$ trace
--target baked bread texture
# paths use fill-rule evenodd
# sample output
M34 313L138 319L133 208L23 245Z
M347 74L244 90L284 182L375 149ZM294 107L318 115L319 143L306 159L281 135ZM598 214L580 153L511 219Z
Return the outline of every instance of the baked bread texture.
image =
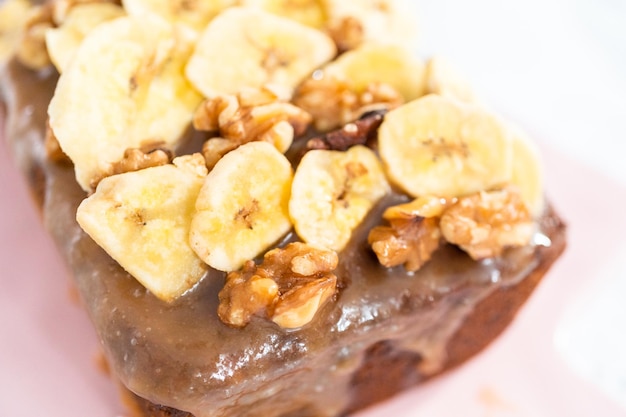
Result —
M521 172L515 162L518 130L485 115L479 106L465 103L457 87L457 98L447 98L449 90L423 87L417 97L406 101L392 86L386 98L355 108L337 120L310 103L316 77L300 76L291 99L276 98L275 90L213 97L214 86L196 87L205 98L191 100L198 109L189 110L184 142L174 144L151 136L150 148L135 146L145 155L163 153L165 161L131 168L118 161L90 165L90 158L100 158L101 152L85 158L73 148L75 139L66 139L64 116L49 107L53 96L61 97L65 74L74 74L71 62L61 70L28 68L14 57L5 63L0 80L5 111L5 139L29 182L43 219L69 267L83 303L95 327L114 377L122 383L129 406L140 417L315 416L346 416L458 366L484 348L505 329L566 246L565 226L536 183L536 160L527 158ZM228 191L216 173L224 174L227 161L247 162L258 167L244 174L255 178L257 171L279 183L280 157L287 161L288 207L278 204L268 217L285 207L287 227L261 249L239 261L249 242L239 243L236 251L219 259L201 247L222 240L225 246L236 240L236 230L226 235L203 235L202 204L195 203L196 217L188 228L193 264L201 265L198 279L129 272L153 253L121 255L102 236L102 229L89 226L87 217L96 216L98 226L111 220L88 204L101 201L106 186L123 195L125 191L112 181L163 167L200 178L194 197ZM419 177L417 182L433 186L413 189L414 173L411 163L404 171L395 140L398 130L409 131L427 114L446 112L446 124L479 122L481 135L507 138L490 140L489 149L507 148L494 158L482 177L468 171L457 175L477 178L468 182ZM292 197L315 181L315 175L298 172L307 163L323 171L324 165L310 154L325 161L351 157L343 166L347 173L335 197L350 216L359 204L367 207L344 235L309 232L306 214L294 213L305 203ZM248 102L253 109L280 102L280 117L263 130L274 132L264 138L234 144L212 109L234 105L244 114ZM428 160L434 164L456 152L466 159L478 151L470 137L455 148L439 136L437 123L430 138L414 146L423 149L437 143ZM251 220L256 211L237 209L231 222L244 221L250 230L260 230L262 223ZM488 238L463 240L462 222L473 222L469 234L488 224ZM142 229L155 220L149 207L133 220ZM351 199L360 175L367 175L363 200ZM221 140L231 140L227 149L215 151L218 144L206 131L219 131ZM149 258L160 269L167 269L179 260ZM319 215L323 230L344 227L343 221L328 222ZM188 158L171 161L172 154L202 157L200 165ZM262 155L277 159L263 172ZM353 46L335 41L333 54ZM176 236L157 241L159 245L177 244ZM137 199L143 199L144 188L136 189ZM176 285L163 286L163 279L176 281ZM254 152L254 157L244 160L245 152ZM433 187L448 187L438 195ZM401 241L408 255L393 242ZM329 68L330 75L345 64ZM84 112L106 111L91 107ZM202 122L217 124L203 129ZM264 203L263 194L253 207Z

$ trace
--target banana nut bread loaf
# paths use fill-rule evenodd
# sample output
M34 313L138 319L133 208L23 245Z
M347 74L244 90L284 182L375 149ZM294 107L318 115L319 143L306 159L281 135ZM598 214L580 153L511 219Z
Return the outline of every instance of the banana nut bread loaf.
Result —
M278 10L280 17L246 1L244 7L214 1L211 11L163 16L137 8L151 2L49 2L29 10L16 56L6 59L0 80L5 111L5 139L28 180L47 226L66 261L114 375L124 385L131 408L141 417L188 416L338 416L352 413L457 366L486 346L507 326L565 247L565 225L543 195L540 160L532 143L520 131L483 108L437 57L424 62L384 30L385 37L376 29L390 11L325 2L324 14L314 7Z

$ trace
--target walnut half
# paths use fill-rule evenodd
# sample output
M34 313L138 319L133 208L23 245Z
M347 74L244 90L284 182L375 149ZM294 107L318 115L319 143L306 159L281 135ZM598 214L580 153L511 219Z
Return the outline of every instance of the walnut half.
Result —
M335 19L329 23L326 29L329 35L335 43L340 54L341 53L356 48L364 42L364 29L362 23L356 18L348 16L343 18Z
M530 242L534 229L533 219L516 189L506 188L501 190L482 192L459 198L458 202L444 212L441 218L440 226L444 237L448 242L458 245L475 260L498 256L508 247L523 246Z
M516 189L506 188L501 190L485 191L457 198L445 199L432 196L420 197L408 203L389 207L382 216L389 221L389 226L377 226L370 231L368 242L382 265L389 267L404 264L407 270L416 271L429 260L434 252L444 240L459 247L475 260L499 256L506 248L526 245L530 242L534 229L532 218L527 208Z
M258 265L249 260L240 271L231 272L227 276L225 285L219 294L218 315L225 324L235 327L245 327L255 314L267 317L283 328L290 329L302 327L311 321L317 312L336 293L337 277L331 272L337 267L338 259L336 252L317 248L300 242L294 242L283 248L276 248L266 253L262 263Z
M320 131L325 132L338 128L348 123L356 120L365 113L375 110L388 110L400 106L404 101L403 97L391 85L377 82L370 83L361 91L354 90L347 81L326 75L321 70L314 73L312 77L304 81L298 88L293 99L294 104L312 115L315 128Z
M439 247L442 241L442 237L439 227L439 219L444 210L455 200L439 198L434 196L422 196L410 202L390 207L385 210L383 218L389 221L389 226L378 226L369 231L368 242L377 256L380 263L388 268L403 264L408 271L416 271L431 259L432 255Z
M209 169L213 167L222 156L243 144L253 141L263 141L271 143L280 151L284 153L290 146L295 136L299 136L305 132L312 119L307 112L285 101L281 101L279 96L266 89L262 89L258 91L241 93L237 96L219 96L206 100L199 106L194 115L193 124L196 130L214 132L219 136L208 139L203 146L203 151Z

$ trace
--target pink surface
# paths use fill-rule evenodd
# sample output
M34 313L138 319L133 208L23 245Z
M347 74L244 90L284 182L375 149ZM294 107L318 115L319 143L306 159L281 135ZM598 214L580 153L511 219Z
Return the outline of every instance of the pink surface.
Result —
M512 326L483 353L457 370L361 414L362 417L403 416L464 416L468 417L596 415L606 417L626 415L624 411L602 394L596 387L574 375L557 354L553 342L555 329L565 306L576 297L594 277L596 267L609 259L620 255L610 250L624 236L614 230L626 230L626 222L618 205L604 204L602 216L598 216L598 203L609 198L626 202L626 189L604 178L589 168L564 158L557 152L545 150L549 195L569 224L569 246L567 252L545 279ZM10 160L4 141L0 147L0 246L0 416L107 417L128 415L118 400L117 389L99 368L96 361L99 343L83 311L73 303L66 271L30 200L25 183ZM580 184L596 184L595 188L585 187L584 195L580 190Z

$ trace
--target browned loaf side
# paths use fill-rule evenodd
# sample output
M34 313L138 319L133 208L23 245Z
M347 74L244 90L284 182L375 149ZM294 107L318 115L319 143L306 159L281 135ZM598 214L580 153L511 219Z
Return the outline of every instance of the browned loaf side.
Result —
M535 245L508 251L499 259L477 262L453 246L444 246L424 268L414 274L407 274L402 267L389 269L381 267L365 243L368 230L376 224L384 207L406 200L395 194L385 198L356 232L349 246L340 254L338 297L322 309L314 321L299 331L286 331L261 319L254 319L245 329L232 329L220 322L216 314L218 293L224 276L213 270L189 293L170 305L156 299L106 255L75 223L74 212L85 193L75 184L71 166L47 161L42 149L47 103L54 89L55 74L39 75L24 70L17 64L9 63L2 76L2 89L7 110L6 135L10 146L31 185L36 202L41 206L44 220L73 274L74 281L102 342L104 352L114 374L128 390L127 399L139 417L267 416L343 416L382 400L461 364L486 346L504 330L565 247L565 225L551 207L543 215Z
M498 336L510 323L546 273L565 248L565 224L554 214L546 219L551 230L552 245L549 249L542 247L536 255L540 261L520 282L497 290L475 305L458 329L446 344L446 360L438 372L426 375L420 371L421 356L417 353L395 348L392 340L375 341L367 349L359 367L352 375L350 404L341 415L348 414L389 398L401 391L458 366L479 352ZM141 417L192 417L192 414L168 407L155 404L128 391L126 399Z

